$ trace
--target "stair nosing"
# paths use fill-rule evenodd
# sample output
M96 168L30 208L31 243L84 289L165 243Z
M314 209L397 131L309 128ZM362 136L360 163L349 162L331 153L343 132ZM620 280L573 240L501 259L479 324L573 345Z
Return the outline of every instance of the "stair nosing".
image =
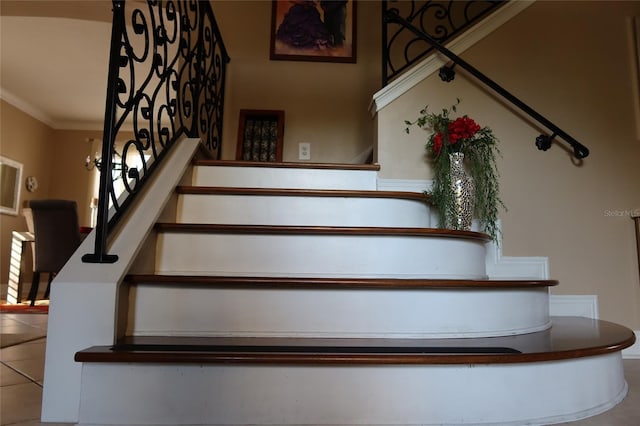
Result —
M158 231L168 233L202 233L235 234L316 235L386 236L402 236L425 237L456 238L486 242L491 240L490 236L481 232L433 228L382 227L323 226L300 226L266 225L219 224L199 223L178 223L158 222L154 228Z
M191 163L195 166L211 166L234 167L250 167L273 168L316 169L331 170L364 171L380 171L380 164L356 164L334 163L290 162L261 162L251 161L229 160L196 159Z
M552 354L530 354L488 355L484 354L466 355L398 355L394 356L369 354L292 354L234 353L216 354L191 352L189 355L145 352L141 353L131 352L120 355L118 362L135 363L187 363L210 364L299 364L307 365L311 364L370 365L390 364L397 365L431 365L435 364L446 365L473 364L505 364L555 361L600 355L621 350L631 345L622 344L615 347L596 348L586 351L572 351L560 352ZM114 362L112 357L107 356L93 355L78 353L74 360L78 362Z
M506 364L556 361L609 354L620 351L633 345L636 339L633 331L623 326L605 321L573 317L555 317L551 330L539 333L548 333L548 341L536 348L530 347L528 341L532 335L479 338L472 340L466 339L417 339L411 340L415 347L417 343L430 344L422 348L438 347L439 349L453 348L462 340L467 340L461 347L494 348L512 348L516 353L479 354L461 353L448 354L438 353L405 354L401 353L365 353L366 345L361 345L363 353L339 353L340 346L334 346L335 351L294 353L282 351L278 352L276 348L268 352L250 352L230 349L225 351L215 352L181 351L180 345L169 351L138 351L132 350L114 351L114 345L90 347L76 353L74 358L77 362L140 363L256 364L323 365L331 364L352 365L415 365ZM589 344L573 337L567 338L562 335L572 336L587 327L592 331L597 329L597 335L590 337L593 341ZM326 339L312 338L292 339L268 338L262 342L274 341L282 344L283 340L293 342L307 342L307 348L312 341L320 342ZM202 342L224 342L226 346L231 338L200 338ZM392 339L386 339L389 343L388 347L403 348L393 343L399 341ZM563 330L554 337L553 329L559 326ZM343 341L352 346L355 339L346 339ZM164 336L174 342L178 342L180 338ZM164 338L161 336L154 336L157 341ZM240 338L243 343L251 338ZM119 343L127 342L126 338L120 340Z
M123 281L129 285L142 285L146 284L161 285L169 285L182 284L192 286L223 288L278 288L301 289L389 289L408 290L431 289L493 289L550 287L558 285L558 280L515 280L501 279L497 280L467 279L415 278L337 278L315 277L264 277L252 276L248 277L236 276L149 274L128 274Z
M426 202L431 198L424 193L405 191L385 191L371 190L315 189L283 188L230 187L201 186L182 185L175 188L178 194L189 195L228 195L249 196L253 195L258 196L291 196L324 197L359 198L376 198L407 199Z

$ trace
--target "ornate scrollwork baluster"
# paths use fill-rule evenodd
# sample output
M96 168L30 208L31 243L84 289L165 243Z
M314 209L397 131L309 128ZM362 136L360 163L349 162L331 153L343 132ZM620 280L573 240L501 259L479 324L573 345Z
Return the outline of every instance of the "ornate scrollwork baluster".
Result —
M106 239L108 232L122 216L137 194L177 139L182 136L199 137L212 158L218 158L220 154L220 139L222 131L225 71L229 59L209 2L189 0L148 1L144 3L113 0L114 11L102 159L108 159L101 171L95 253L82 257L87 262L115 261L118 257L106 255ZM134 138L122 143L122 154L116 177L111 162L119 135L129 128L133 128ZM123 191L119 194L113 182L122 178ZM109 208L113 213L107 219Z
M483 0L465 1L457 0L437 1L402 0L400 1L385 1L383 5L383 20L388 11L395 11L405 19L441 43L457 35L501 5L505 1ZM433 47L400 25L384 20L383 25L384 62L383 69L383 86L402 72L433 51Z

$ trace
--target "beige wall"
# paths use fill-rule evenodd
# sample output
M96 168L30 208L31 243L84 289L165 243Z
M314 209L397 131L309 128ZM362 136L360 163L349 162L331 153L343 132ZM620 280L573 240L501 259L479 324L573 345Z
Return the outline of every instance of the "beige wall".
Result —
M87 226L91 225L91 213L90 204L98 178L97 170L87 171L84 165L87 155L101 151L101 145L102 131L54 130L53 141L56 147L56 158L64 158L64 161L56 161L52 167L52 188L50 198L74 199L78 204L79 217L81 225Z
M51 159L53 155L53 145L49 143L53 134L53 130L2 100L0 104L0 151L2 155L23 164L23 173L21 185L21 197L19 204L20 208L24 201L36 198L43 195L47 198L51 188ZM7 283L12 230L27 231L26 223L20 209L17 216L0 214L0 275L0 282ZM24 185L24 179L28 176L37 176L39 183L39 189L32 193L27 191ZM24 280L30 282L32 274L28 273ZM31 262L30 251L26 250L28 257L27 262Z
M285 161L298 161L298 142L311 142L311 162L348 162L373 145L373 125L368 109L372 96L380 87L380 57L381 53L380 24L380 2L358 1L357 64L289 61L270 61L269 56L271 21L271 1L214 1L212 5L228 51L231 57L228 69L223 137L223 159L235 159L239 110L244 109L272 109L285 111L285 123L283 157Z
M87 138L100 138L102 132L92 131L74 131L54 130L3 100L0 105L0 154L23 164L22 188L20 206L27 200L49 198L54 198L75 200L78 204L80 225L90 225L90 210L89 205L95 173L86 171L84 164L85 157L91 152ZM0 215L0 245L1 249L0 262L0 282L4 283L8 282L8 269L12 230L27 231L26 223L20 209L19 214L15 216L4 214ZM34 176L38 179L39 187L35 192L28 192L23 184L27 176ZM24 278L30 283L30 273ZM26 254L30 260L30 254L28 250Z
M537 151L534 141L540 130L516 110L504 104L460 70L453 83L445 84L433 75L379 113L379 155L383 177L430 179L429 169L423 155L423 146L427 134L419 129L405 136L403 120L413 118L426 103L435 109L447 107L458 97L462 99L460 114L468 114L482 124L491 126L501 141L502 158L500 162L502 197L509 210L503 214L504 254L514 256L549 256L551 277L560 280L560 285L552 290L557 294L598 294L601 318L640 329L640 288L633 225L629 212L640 209L640 144L636 109L638 92L634 86L630 18L640 15L640 2L555 2L539 1L463 54L463 58L534 108L590 149L592 154L581 163L576 163L561 145L556 144L547 152Z

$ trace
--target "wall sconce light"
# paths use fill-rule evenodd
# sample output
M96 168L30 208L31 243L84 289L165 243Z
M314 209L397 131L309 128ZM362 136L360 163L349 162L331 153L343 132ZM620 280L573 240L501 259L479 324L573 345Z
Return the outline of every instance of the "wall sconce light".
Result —
M102 171L102 159L96 151L92 158L91 154L88 154L85 160L85 166L86 170L90 171L97 167L97 171ZM114 150L114 154L112 160L112 171L118 172L122 170L122 163L116 159L122 158L118 152ZM93 138L88 138L86 141L92 143L96 140ZM116 178L120 175L117 173Z

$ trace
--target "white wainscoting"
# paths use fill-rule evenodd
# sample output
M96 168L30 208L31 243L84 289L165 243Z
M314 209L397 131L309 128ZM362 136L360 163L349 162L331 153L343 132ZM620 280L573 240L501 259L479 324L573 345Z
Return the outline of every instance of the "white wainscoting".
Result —
M496 279L549 279L549 271L548 258L536 256L528 257L517 257L503 256L501 244L493 242L488 244L486 260L486 270L489 278ZM598 304L598 295L550 295L550 316L576 316L599 319ZM377 184L377 190L423 192L431 187L433 181L427 180L383 179L378 177ZM640 330L633 330L637 337L634 345L622 351L623 359L640 359ZM432 223L436 224L438 219L432 218Z
M640 359L640 330L634 330L634 332L636 336L636 341L634 345L622 351L622 354L623 358L628 359Z
M550 300L550 316L577 316L595 319L599 319L597 295L551 295Z

